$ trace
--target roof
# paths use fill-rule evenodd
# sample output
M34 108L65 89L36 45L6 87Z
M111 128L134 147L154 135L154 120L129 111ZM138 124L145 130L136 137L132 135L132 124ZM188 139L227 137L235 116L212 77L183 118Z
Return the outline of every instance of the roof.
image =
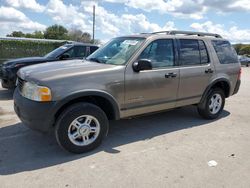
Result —
M187 31L180 31L174 30L172 31L162 31L150 33L143 33L134 35L124 36L125 37L138 37L147 38L151 36L162 34L163 35L176 35L197 37L212 37L220 39L222 39L222 36L218 34L214 33L199 32Z
M98 47L98 45L89 43L78 42L72 41L70 41L65 44L68 44L76 45L83 46L93 46Z

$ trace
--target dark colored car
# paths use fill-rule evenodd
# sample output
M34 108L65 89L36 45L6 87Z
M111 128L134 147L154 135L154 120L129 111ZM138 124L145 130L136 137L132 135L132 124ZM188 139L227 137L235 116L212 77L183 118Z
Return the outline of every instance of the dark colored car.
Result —
M31 57L15 59L4 62L2 65L0 63L0 76L2 87L10 89L15 87L16 80L17 78L16 74L19 69L25 66L31 65L48 62L64 60L79 59L86 57L91 54L98 49L98 46L90 44L78 43L74 43L66 44L54 50L46 55L42 57Z
M246 56L239 56L239 60L242 66L243 65L244 65L248 67L250 63L250 58Z

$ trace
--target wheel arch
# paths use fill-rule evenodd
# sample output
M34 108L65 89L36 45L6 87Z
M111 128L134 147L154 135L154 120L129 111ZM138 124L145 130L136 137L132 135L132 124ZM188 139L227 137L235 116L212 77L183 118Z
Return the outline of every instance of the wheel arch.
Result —
M224 92L226 98L230 96L231 86L231 85L228 79L224 78L220 78L215 80L205 89L205 90L202 96L200 103L204 103L203 102L205 99L207 95L208 95L212 88L221 88Z
M56 104L55 113L55 121L63 111L68 107L76 103L82 102L86 102L97 105L99 107L104 111L107 116L109 120L116 120L120 119L120 115L118 103L116 101L113 96L103 91L82 91L80 92L74 93L61 100Z

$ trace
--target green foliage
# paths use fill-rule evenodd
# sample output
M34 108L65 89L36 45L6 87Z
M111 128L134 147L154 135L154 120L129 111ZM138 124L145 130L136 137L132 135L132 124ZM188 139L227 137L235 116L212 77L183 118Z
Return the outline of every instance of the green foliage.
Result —
M7 37L25 37L25 34L23 32L19 31L13 31L12 33L7 35Z
M14 37L21 38L19 37L26 38L32 38L43 39L44 37L44 35L42 31L36 31L33 33L26 33L26 34L20 31L14 31L10 34L6 35L8 37Z
M55 25L50 26L46 29L44 33L44 37L47 39L51 39L64 40L68 40L69 38L67 29L60 25L55 24Z
M64 27L60 25L55 24L46 28L47 29L43 32L41 31L36 31L32 33L26 33L26 34L20 31L14 31L10 34L7 35L7 37L16 37L31 38L44 39L65 40L70 40L80 42L89 43L100 44L100 40L97 40L93 41L91 34L87 32L84 32L78 29L72 29L69 31Z
M77 29L73 29L69 31L68 36L69 34L69 39L73 41L81 42L90 43L91 41L91 36L90 34L86 32L82 32L82 31Z
M245 55L250 55L250 45L243 47L240 49L240 54Z
M39 56L43 56L56 48L66 43L66 41L64 42L59 42L39 41L35 41L17 40L0 40L0 63L8 59L11 59L25 57Z
M238 55L246 55L250 56L250 45L248 44L236 44L232 46L235 48L235 49Z

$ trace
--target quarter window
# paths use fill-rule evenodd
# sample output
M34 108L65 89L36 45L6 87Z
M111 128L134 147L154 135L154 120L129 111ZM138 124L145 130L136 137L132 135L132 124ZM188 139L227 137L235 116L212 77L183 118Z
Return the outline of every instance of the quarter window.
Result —
M141 54L139 58L140 59L146 59L151 60L153 69L154 68L158 68L165 67L174 66L174 51L173 40L171 39L162 39L154 41L147 46Z
M237 54L236 52L228 41L217 40L213 40L212 43L215 50L217 54L219 60L221 64L227 64L234 63L238 63L238 59Z

